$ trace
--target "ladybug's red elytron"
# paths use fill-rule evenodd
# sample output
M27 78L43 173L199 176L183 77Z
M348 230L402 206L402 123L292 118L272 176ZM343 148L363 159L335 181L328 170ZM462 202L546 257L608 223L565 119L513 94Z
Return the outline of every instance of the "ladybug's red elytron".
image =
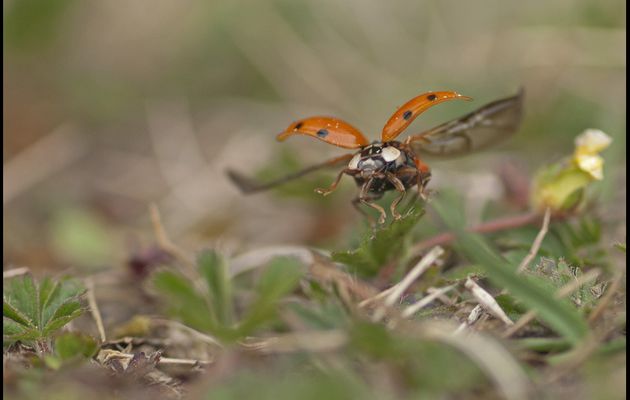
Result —
M384 223L386 218L385 209L373 202L382 197L385 191L396 190L401 194L390 204L391 215L397 220L401 217L396 208L409 188L417 185L418 193L422 196L431 175L429 167L419 159L419 154L427 154L433 156L454 156L468 153L488 146L516 131L520 123L524 93L522 89L514 96L492 102L462 117L416 135L412 135L402 142L394 140L407 128L416 117L434 105L453 99L472 100L453 91L427 92L410 100L398 109L385 124L381 136L381 140L370 143L360 131L351 125L337 118L319 116L300 120L291 124L286 130L278 135L277 140L282 141L293 135L308 135L342 148L359 149L356 153L344 155L310 167L271 182L262 184L251 180L234 171L228 170L229 177L243 192L248 194L269 189L317 170L328 167L345 166L328 189L315 189L318 194L327 195L334 191L344 174L352 176L361 190L352 203L362 214L367 215L358 205L363 204L380 211L379 223Z

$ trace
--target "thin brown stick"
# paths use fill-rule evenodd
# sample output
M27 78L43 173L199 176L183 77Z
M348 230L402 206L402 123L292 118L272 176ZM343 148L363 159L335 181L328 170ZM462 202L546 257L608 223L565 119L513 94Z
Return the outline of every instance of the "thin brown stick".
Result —
M546 235L548 231L551 213L551 208L546 208L543 219L543 223L541 228L536 237L526 257L522 260L517 269L517 274L520 273L527 268L531 261L535 258Z
M209 365L213 363L212 361L208 361L191 359L169 358L165 357L161 357L156 364L161 365L180 365L192 367L205 366Z
M28 274L30 273L30 269L27 267L17 267L19 268L14 268L7 270L3 271L3 279L8 279L19 276L23 275Z
M104 327L102 319L95 296L94 291L94 284L91 278L85 279L85 283L87 290L87 298L90 310L95 322L100 338L102 344L106 341L106 336Z
M589 271L557 290L554 297L557 299L561 299L569 295L581 286L590 281L595 279L600 275L601 271L597 269L594 269ZM531 310L526 313L512 326L503 333L502 337L507 339L534 319L537 314L535 310Z
M180 259L188 269L189 277L196 277L195 263L186 253L173 242L171 240L166 232L162 223L158 207L154 202L149 205L151 220L156 238L160 247L167 252L176 258Z
M528 213L489 221L472 227L468 229L469 232L480 233L491 233L532 224L538 221L540 217L540 214L536 212L530 212ZM412 253L417 253L427 248L439 245L446 245L455 240L456 236L454 233L446 232L420 242L414 245L411 250Z

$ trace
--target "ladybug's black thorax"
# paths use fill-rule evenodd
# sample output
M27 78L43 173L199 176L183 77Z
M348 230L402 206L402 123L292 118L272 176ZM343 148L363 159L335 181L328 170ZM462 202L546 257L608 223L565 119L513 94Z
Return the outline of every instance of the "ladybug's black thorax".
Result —
M356 182L359 186L363 185L367 180L372 179L369 192L373 193L382 193L389 190L395 189L394 185L387 179L383 176L387 172L395 175L401 168L416 168L415 165L413 155L403 147L401 143L396 141L391 141L383 143L376 142L364 147L361 151L357 153L350 163L349 168L356 171L353 175ZM415 177L409 173L398 177L406 188L413 186L415 183Z

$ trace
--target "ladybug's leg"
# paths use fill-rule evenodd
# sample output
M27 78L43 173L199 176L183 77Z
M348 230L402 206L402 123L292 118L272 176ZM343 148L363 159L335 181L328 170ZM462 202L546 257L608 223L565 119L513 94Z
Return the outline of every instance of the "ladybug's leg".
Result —
M389 182L393 184L395 188L401 195L393 201L390 206L390 210L392 215L395 220L399 220L402 216L396 209L397 205L401 202L405 195L406 191L404 184L395 175L390 172L386 172L386 176Z
M369 195L369 190L372 183L374 179L374 176L366 182L362 186L359 194L357 200L361 203L366 205L380 212L380 216L378 220L378 224L384 224L386 219L386 215L385 211L382 207L375 203L369 200L374 200L379 198L382 196L374 197Z
M366 218L367 218L369 222L372 227L375 227L376 223L376 220L369 214L364 210L360 207L361 202L361 198L357 196L351 202L354 208ZM379 197L370 197L369 200L374 200L379 198L382 196L377 196Z
M424 201L428 201L428 197L431 192L431 191L426 188L427 185L430 179L430 173L426 174L420 173L418 173L416 178L417 180L417 190L418 194Z
M337 176L335 180L328 189L319 188L315 189L315 192L324 196L326 196L335 191L343 175L351 171L349 168L345 168L347 169L342 170Z
M418 194L425 202L428 198L428 194L425 189L430 179L431 175L430 169L426 163L422 162L418 157L413 158L417 169L416 174L417 186Z

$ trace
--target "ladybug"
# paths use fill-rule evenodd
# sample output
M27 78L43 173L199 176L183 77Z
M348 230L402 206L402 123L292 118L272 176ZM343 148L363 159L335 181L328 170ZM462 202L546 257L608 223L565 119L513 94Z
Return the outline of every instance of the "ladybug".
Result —
M315 189L318 194L327 195L333 192L344 175L352 176L359 188L359 195L351 202L358 211L370 218L360 207L361 203L380 212L378 223L383 224L386 219L385 210L375 202L386 192L392 190L399 192L399 196L391 203L390 210L394 219L400 219L402 215L395 209L409 189L416 186L419 195L426 199L425 190L431 176L430 168L420 159L420 155L438 156L458 156L484 148L515 132L519 127L522 114L524 92L522 88L516 95L489 103L466 115L400 141L395 140L419 115L434 105L451 100L473 100L454 91L431 91L415 97L397 109L384 126L381 135L381 140L370 143L358 129L344 121L333 117L317 116L296 121L276 137L280 142L293 135L308 135L335 146L358 151L317 164L268 183L256 182L232 170L227 171L229 178L246 194L258 192L269 189L323 168L344 166L328 189Z

